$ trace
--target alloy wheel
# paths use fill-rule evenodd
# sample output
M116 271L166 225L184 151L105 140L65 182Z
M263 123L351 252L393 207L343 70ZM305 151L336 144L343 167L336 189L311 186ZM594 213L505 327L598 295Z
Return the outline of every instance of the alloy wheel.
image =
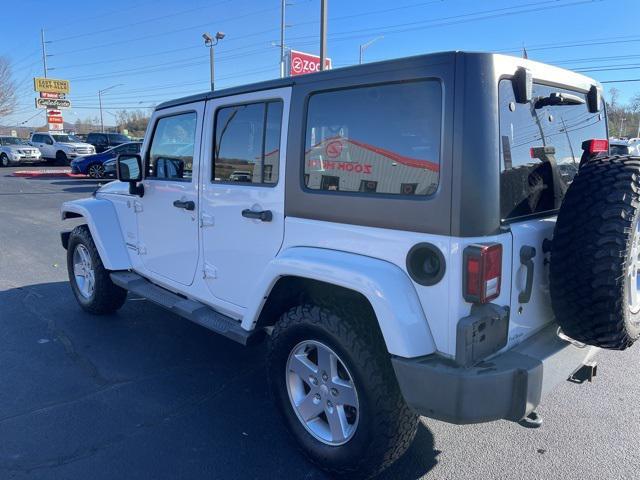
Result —
M88 250L83 244L78 244L75 249L73 256L73 269L75 282L79 292L85 299L89 299L93 295L95 288L95 273L90 255Z
M324 444L334 446L345 444L355 435L360 413L358 397L353 378L342 359L328 346L316 340L306 340L296 345L289 355L286 366L286 384L290 402L300 422L311 435Z

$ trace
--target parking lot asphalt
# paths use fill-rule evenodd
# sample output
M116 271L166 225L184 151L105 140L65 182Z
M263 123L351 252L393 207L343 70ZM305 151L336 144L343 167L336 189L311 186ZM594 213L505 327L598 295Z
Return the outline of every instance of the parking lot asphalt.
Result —
M253 478L322 479L329 478L306 462L291 441L269 399L263 361L264 346L244 348L138 298L130 298L116 315L95 318L79 310L67 281L65 253L60 243L59 231L70 227L59 220L58 208L63 201L88 196L98 185L92 180L19 178L9 176L13 169L0 169L0 479L249 479ZM545 399L539 411L545 422L540 429L530 430L506 421L460 427L423 418L416 440L406 455L380 478L390 479L599 478L637 478L640 461L640 346L624 352L600 352L598 376L593 384L561 384Z

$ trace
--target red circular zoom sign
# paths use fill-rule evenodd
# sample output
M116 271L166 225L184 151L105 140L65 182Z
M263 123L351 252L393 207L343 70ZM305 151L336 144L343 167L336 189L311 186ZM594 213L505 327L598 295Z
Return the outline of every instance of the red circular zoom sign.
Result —
M325 150L328 157L331 158L336 158L340 156L342 152L343 147L342 142L338 140L334 140L334 141L329 142L326 146Z
M302 73L303 71L303 62L301 58L294 58L292 61L292 68L295 73Z

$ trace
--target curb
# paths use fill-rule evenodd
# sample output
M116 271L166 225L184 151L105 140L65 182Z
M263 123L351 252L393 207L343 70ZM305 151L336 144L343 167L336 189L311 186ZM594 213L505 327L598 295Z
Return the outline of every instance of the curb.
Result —
M15 171L10 175L17 177L39 177L54 178L58 177L75 178L88 178L88 176L83 174L73 174L70 169L47 169L43 170L23 170Z

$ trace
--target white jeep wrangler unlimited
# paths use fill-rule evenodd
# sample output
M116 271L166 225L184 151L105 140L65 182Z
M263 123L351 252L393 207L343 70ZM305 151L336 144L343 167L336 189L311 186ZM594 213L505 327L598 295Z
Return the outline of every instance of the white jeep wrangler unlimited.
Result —
M524 59L490 54L450 52L357 66L186 97L156 107L140 155L121 155L117 161L119 181L102 186L91 198L63 203L62 219L81 217L86 224L62 234L72 289L82 309L98 314L112 313L124 304L129 290L213 331L246 345L267 338L270 344L267 368L274 399L292 435L312 461L334 474L374 475L397 459L413 441L418 414L460 424L507 419L534 426L540 422L534 411L549 388L563 380L589 381L596 372L592 358L598 347L624 349L640 336L640 237L638 230L640 159L608 156L607 126L600 84L582 75Z

